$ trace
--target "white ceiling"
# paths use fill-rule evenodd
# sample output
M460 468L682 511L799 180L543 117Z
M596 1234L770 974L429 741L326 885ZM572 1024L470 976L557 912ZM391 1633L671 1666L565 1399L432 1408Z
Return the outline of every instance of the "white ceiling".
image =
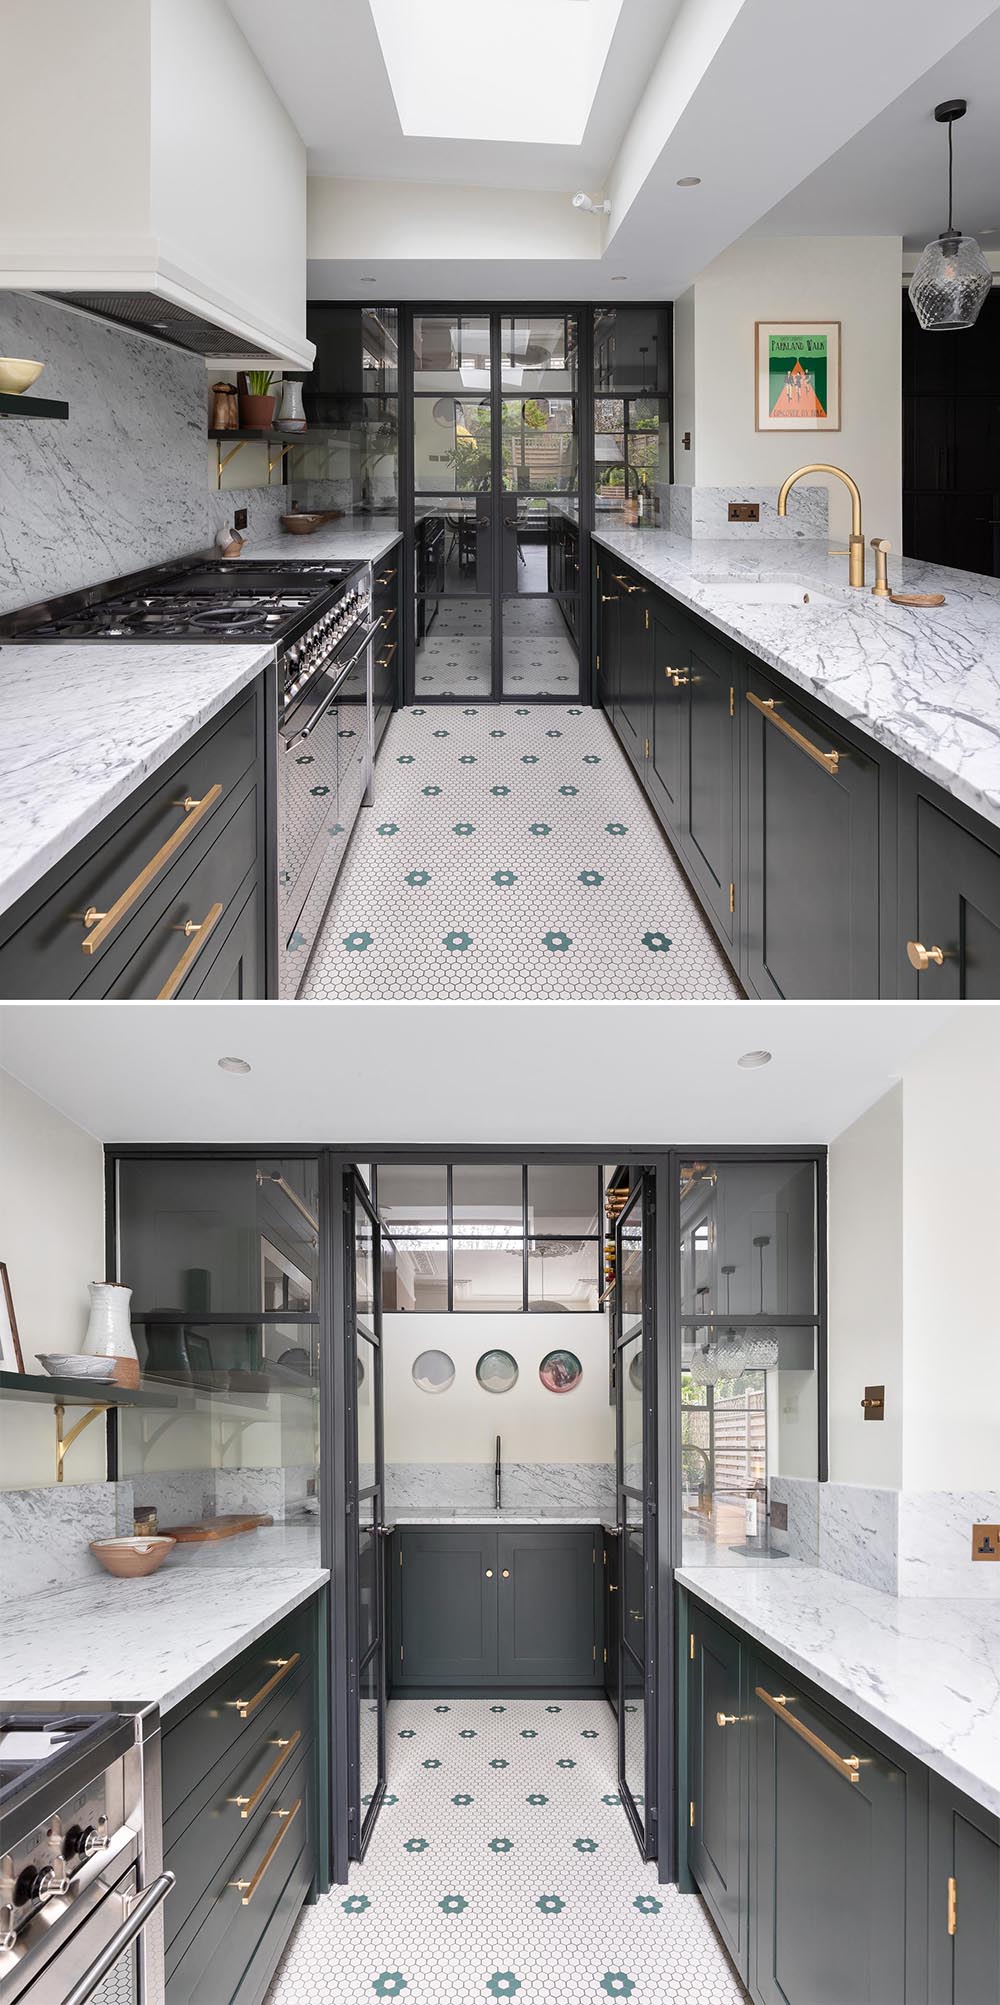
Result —
M1000 249L1000 7L984 22L766 215L751 234L765 236L816 235L901 233L907 250L919 250L943 229L947 219L947 131L933 120L934 105L950 98L967 98L968 114L955 125L955 219L966 233L984 237L984 247Z
M968 1004L745 1004L602 1005L296 1004L294 1011L250 1003L171 1009L154 1005L4 1005L0 1010L0 1065L73 1121L105 1141L558 1146L571 1144L642 1151L667 1144L822 1143L832 1139L887 1090L914 1052L949 1021L958 1024ZM738 1055L759 1046L772 1050L772 1063L756 1071L737 1067ZM250 1075L223 1074L216 1061L224 1055L246 1058Z

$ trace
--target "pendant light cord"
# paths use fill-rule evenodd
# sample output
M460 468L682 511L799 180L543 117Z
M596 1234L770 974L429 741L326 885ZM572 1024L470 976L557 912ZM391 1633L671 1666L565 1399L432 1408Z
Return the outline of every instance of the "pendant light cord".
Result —
M949 157L948 174L948 199L949 203L947 236L954 236L953 216L953 122L950 118L948 124L948 153Z

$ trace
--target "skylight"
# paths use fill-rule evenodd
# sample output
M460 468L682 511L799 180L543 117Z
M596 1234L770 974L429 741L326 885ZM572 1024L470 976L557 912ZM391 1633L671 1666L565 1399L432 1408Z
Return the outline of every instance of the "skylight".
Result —
M485 0L369 0L403 134L407 136L580 146L624 0L505 0L502 7L489 6Z

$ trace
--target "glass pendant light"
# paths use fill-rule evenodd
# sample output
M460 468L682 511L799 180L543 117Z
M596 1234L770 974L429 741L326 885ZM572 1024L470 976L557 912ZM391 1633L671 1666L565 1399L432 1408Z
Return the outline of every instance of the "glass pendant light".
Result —
M953 224L953 123L965 115L968 102L956 98L935 106L934 119L948 127L948 225L946 231L927 245L912 276L908 290L920 326L929 331L961 330L972 327L992 287L992 271L976 239L963 235Z

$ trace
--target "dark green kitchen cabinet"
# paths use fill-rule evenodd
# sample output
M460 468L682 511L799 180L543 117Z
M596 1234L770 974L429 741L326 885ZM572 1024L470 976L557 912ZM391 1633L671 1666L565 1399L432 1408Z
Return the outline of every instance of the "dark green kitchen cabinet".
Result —
M620 659L617 699L614 720L624 747L640 778L644 776L650 749L650 686L651 680L650 607L653 596L652 588L644 581L626 570L620 568L614 575L614 582L622 595L620 609Z
M1000 1821L939 1778L931 1776L928 1923L929 1995L932 2005L996 2005L1000 1995Z
M690 1611L688 1659L689 1803L689 1863L697 1884L736 1965L745 1978L747 1972L748 1934L747 1714L743 1689L743 1655L738 1638L694 1603Z
M679 832L682 810L686 700L685 693L689 672L689 637L686 624L662 595L655 595L650 621L650 751L645 778L651 799L665 825L673 834Z
M879 762L789 688L750 670L743 708L747 743L745 778L746 848L745 968L752 991L763 997L838 1000L879 995L880 919Z
M393 1628L392 1669L394 1690L438 1690L599 1688L604 1674L597 1530L585 1527L484 1526L409 1526L397 1529L393 1562Z
M735 697L736 666L733 650L699 623L691 622L685 677L683 671L679 692L682 704L682 808L679 833L682 857L727 947L734 943L736 926L738 733Z
M595 603L594 612L595 664L597 675L597 699L614 724L618 707L621 664L621 623L623 595L612 574L612 559L608 556L595 566Z
M904 911L908 923L899 929L900 992L915 994L922 1000L955 999L985 1000L1000 997L1000 832L995 832L996 846L982 839L955 814L937 806L922 787L916 786L906 825L910 837L906 853L913 867L904 888Z

